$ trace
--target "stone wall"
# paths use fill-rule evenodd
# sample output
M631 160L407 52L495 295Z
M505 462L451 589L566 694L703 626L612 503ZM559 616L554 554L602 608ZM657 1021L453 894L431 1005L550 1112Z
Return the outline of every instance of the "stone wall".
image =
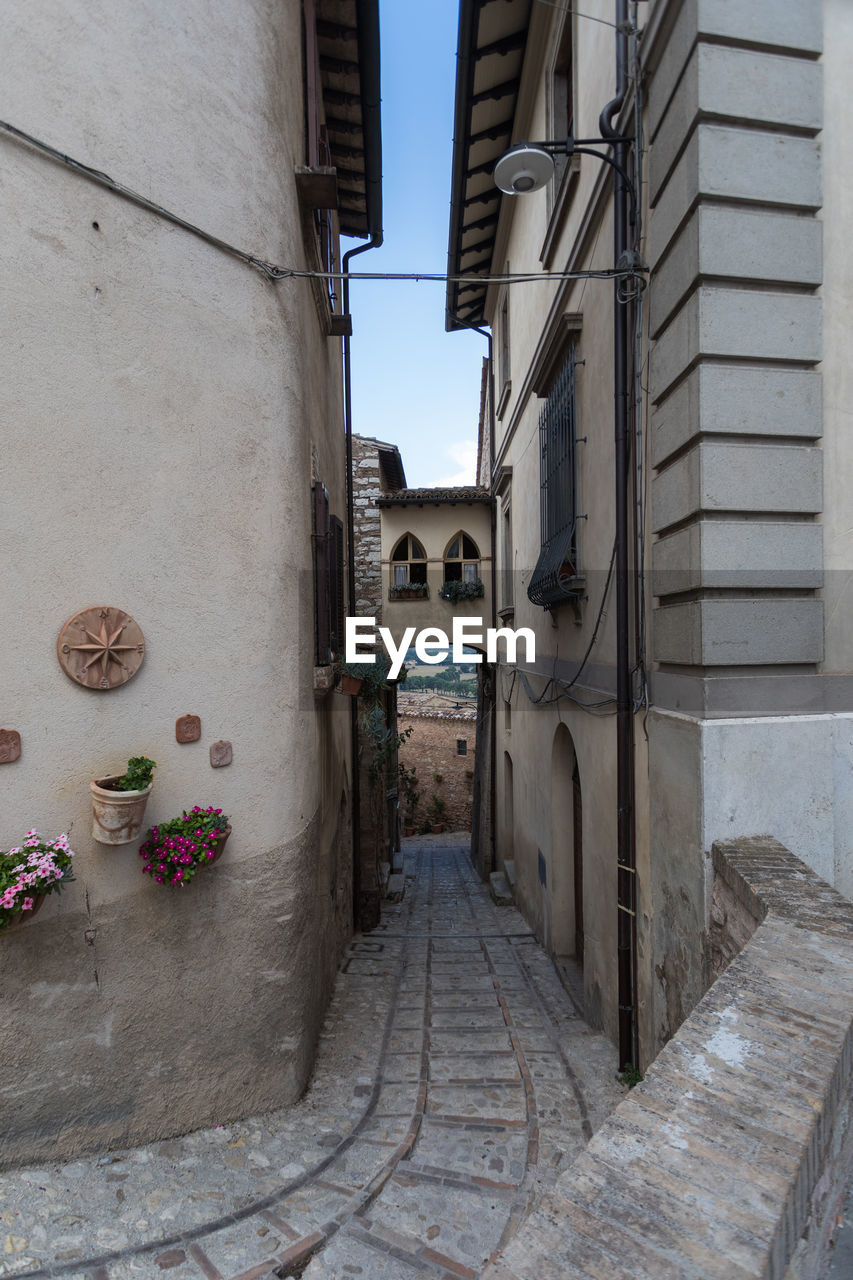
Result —
M470 830L471 824L475 761L476 715L474 711L441 711L419 713L399 708L400 733L411 727L413 733L399 752L400 763L407 768L416 767L420 800L415 819L416 828L427 820L428 805L433 794L439 795L448 807L443 822L446 830ZM460 755L457 748L460 740L466 743L466 754ZM439 784L435 778L436 773L442 777ZM404 815L403 826L409 825Z
M853 1128L850 1123L850 1091L853 1080L853 906L773 838L758 837L714 845L714 870L746 917L761 921L754 934L649 1068L645 1080L633 1089L535 1209L520 1232L484 1272L482 1280L574 1280L593 1275L631 1276L638 1280L731 1280L732 1276L780 1280L818 1280L823 1274L853 1165Z
M354 614L358 616L375 617L380 624L382 619L382 590L380 521L377 501L382 491L377 441L355 435L352 440L353 462L353 510L355 545L355 568L356 596Z

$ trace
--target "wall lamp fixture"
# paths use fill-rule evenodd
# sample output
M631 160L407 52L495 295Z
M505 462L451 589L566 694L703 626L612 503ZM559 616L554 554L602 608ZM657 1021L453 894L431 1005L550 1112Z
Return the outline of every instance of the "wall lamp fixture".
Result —
M621 177L626 186L631 204L631 220L635 222L636 197L634 185L625 168L610 155L592 147L615 144L628 144L634 141L633 137L615 135L604 139L576 139L571 135L564 140L551 142L520 142L507 151L497 162L493 174L495 185L503 192L510 195L527 194L543 188L554 174L554 155L590 154L610 165Z

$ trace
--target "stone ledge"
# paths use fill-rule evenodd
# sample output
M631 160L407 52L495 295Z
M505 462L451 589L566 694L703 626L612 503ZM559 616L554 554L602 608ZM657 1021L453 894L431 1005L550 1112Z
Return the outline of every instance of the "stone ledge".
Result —
M771 1280L813 1280L821 1274L853 1163L853 1137L849 1101L853 1064L853 906L773 838L758 837L715 844L712 857L717 874L759 923L755 933L651 1065L645 1079L614 1112L504 1250L483 1273L482 1280L574 1280L596 1276L657 1280L728 1280L763 1276Z

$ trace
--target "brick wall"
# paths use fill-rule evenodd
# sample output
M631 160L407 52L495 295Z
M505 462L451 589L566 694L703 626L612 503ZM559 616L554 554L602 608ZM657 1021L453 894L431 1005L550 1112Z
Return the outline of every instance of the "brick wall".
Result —
M427 820L427 808L434 791L445 801L447 808L444 824L446 830L469 830L471 825L471 808L475 762L476 712L435 712L424 714L401 710L399 717L400 733L411 727L413 733L399 752L399 762L407 768L416 767L420 800L415 820L417 828ZM458 754L458 743L462 739L466 745L466 755ZM436 772L443 778L439 785L435 780ZM401 807L405 800L401 794Z

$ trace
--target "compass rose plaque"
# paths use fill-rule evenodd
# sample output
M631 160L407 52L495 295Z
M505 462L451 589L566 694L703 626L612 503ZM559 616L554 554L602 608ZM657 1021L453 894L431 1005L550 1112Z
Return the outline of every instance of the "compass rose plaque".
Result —
M93 606L77 613L64 624L57 642L57 652L60 664L67 675L78 684L93 690L110 690L124 684L135 675L142 663L145 651L145 642L141 629L130 615L115 607Z

